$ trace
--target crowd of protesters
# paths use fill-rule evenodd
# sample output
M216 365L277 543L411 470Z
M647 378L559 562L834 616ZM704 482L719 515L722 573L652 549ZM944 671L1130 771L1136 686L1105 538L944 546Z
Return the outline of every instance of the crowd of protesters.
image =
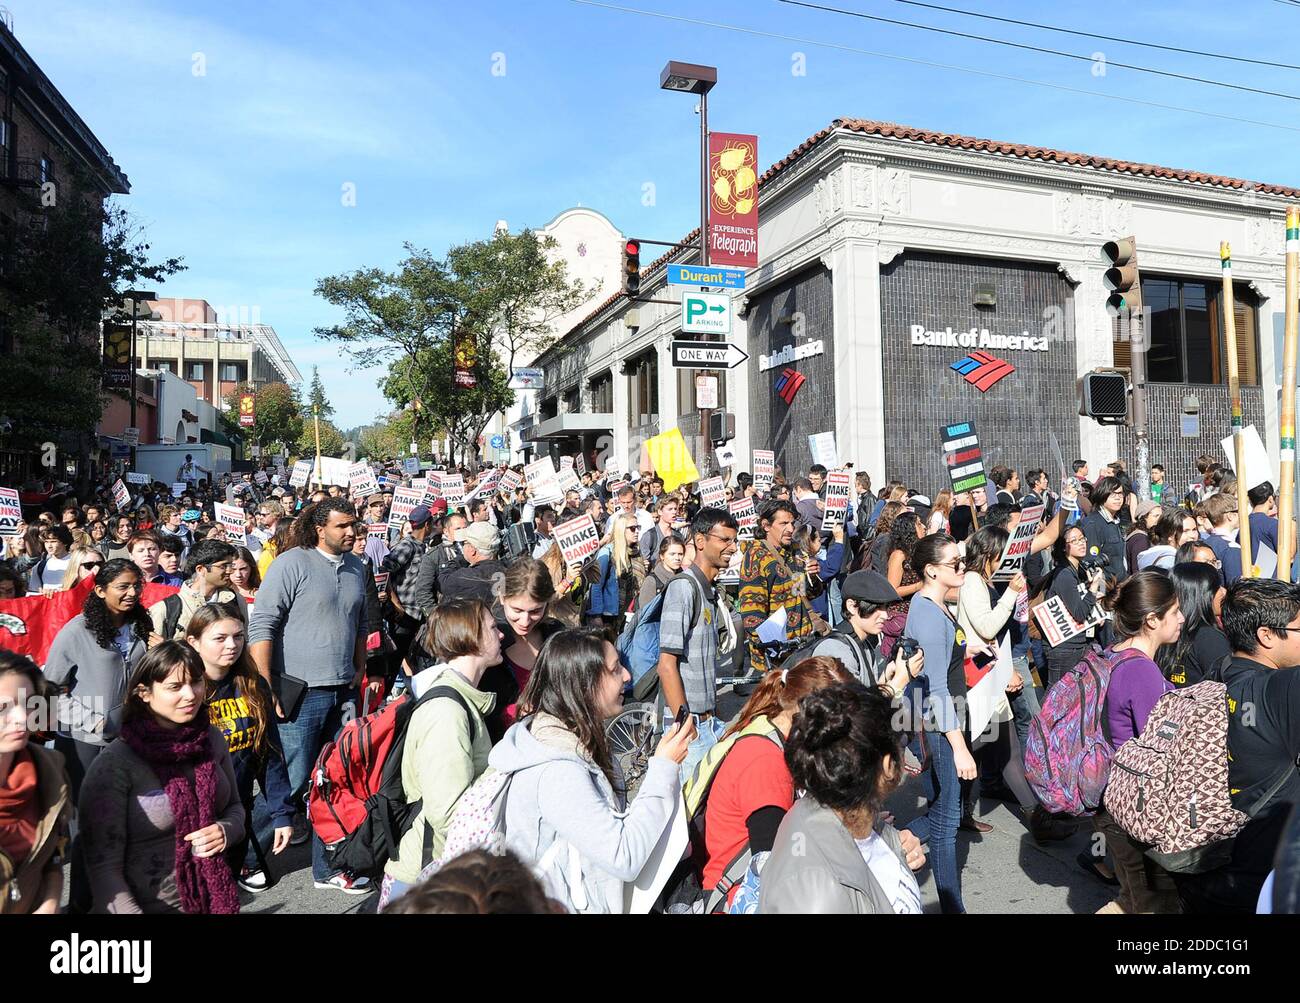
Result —
M692 846L654 908L666 911L922 913L918 871L929 868L942 912L965 912L958 835L988 833L981 801L1006 800L1038 843L1068 838L1086 821L1101 837L1078 865L1116 890L1104 912L1244 912L1266 907L1275 857L1300 789L1300 586L1251 572L1279 546L1274 489L1266 483L1249 488L1251 557L1238 548L1238 484L1226 469L1204 456L1194 488L1179 499L1156 464L1150 501L1140 501L1122 462L1093 471L1082 459L1055 485L1043 470L991 469L989 489L933 494L857 472L847 512L827 517L828 469L818 464L760 485L750 473L726 474L726 506L704 505L698 486L654 473L598 475L579 462L570 488L550 496L482 484L504 470L458 470L465 494L450 504L429 472L421 502L393 519L394 494L416 477L394 463L375 466L378 488L358 496L345 484L292 487L283 468L231 475L196 468L180 485L132 485L124 505L105 482L89 500L64 495L28 509L0 559L0 628L63 609L49 645L23 654L0 649L0 912L229 913L279 879L276 857L310 840L314 888L351 895L377 893L386 912L619 912L684 797ZM1227 688L1227 790L1246 821L1211 867L1175 867L1124 828L1120 800L1073 814L1045 803L1026 752L1051 723L1045 712L1093 656L1109 669L1102 711L1112 752L1140 740L1165 694L1209 682ZM386 789L401 825L374 868L353 868L311 812L331 743L349 720L401 710L400 764ZM1010 665L986 730L975 729L967 700L981 664L1001 657ZM636 705L649 728L633 776L609 725ZM1080 630L1052 645L1033 612L1058 602ZM1028 556L1003 575L1000 565L1023 516L1036 519ZM917 817L895 821L884 801L909 785L927 806ZM574 561L564 530L588 518L599 543ZM485 816L497 827L481 847L462 845L465 826ZM243 525L219 518L216 503L238 509ZM652 636L649 665L629 654Z

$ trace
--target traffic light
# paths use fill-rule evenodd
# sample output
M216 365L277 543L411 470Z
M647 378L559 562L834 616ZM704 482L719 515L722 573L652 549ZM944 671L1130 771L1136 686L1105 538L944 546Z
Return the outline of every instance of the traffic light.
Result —
M1123 370L1095 370L1085 374L1079 381L1080 415L1090 417L1103 425L1118 425L1128 423L1128 390L1129 374Z
M709 434L711 443L716 447L734 439L736 434L735 427L735 415L729 412L713 411L709 417Z
M1109 292L1106 306L1115 313L1141 314L1142 306L1140 279L1135 238L1130 236L1106 242L1102 246L1103 254L1110 264L1103 277L1103 281Z
M638 296L640 292L641 277L640 246L639 240L629 238L625 240L622 256L623 286L623 292L630 297Z

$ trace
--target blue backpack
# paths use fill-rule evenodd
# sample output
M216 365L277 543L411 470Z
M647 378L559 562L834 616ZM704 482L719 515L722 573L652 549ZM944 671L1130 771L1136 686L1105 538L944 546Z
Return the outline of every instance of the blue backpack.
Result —
M688 579L696 593L696 607L691 623L692 631L698 622L706 598L691 575L684 573L676 576L636 614L634 619L629 622L618 639L617 648L622 663L632 676L631 695L638 701L646 700L654 693L658 683L657 667L660 651L660 623L663 604L670 589L681 578Z

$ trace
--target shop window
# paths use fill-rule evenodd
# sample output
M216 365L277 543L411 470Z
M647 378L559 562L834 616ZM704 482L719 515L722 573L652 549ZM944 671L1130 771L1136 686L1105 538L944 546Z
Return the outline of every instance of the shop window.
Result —
M549 419L557 417L558 413L558 398L553 396L542 399L539 409L539 416L543 421Z
M1142 295L1147 317L1149 340L1147 360L1148 381L1154 383L1227 384L1226 347L1223 340L1222 307L1222 286L1218 283L1144 276L1142 283ZM1256 298L1243 283L1234 287L1236 337L1240 380L1243 385L1259 386L1259 375ZM1131 368L1132 354L1126 326L1115 320L1115 366Z
M591 379L588 384L590 397L590 404L592 413L603 414L613 413L613 380L611 372L607 371Z
M627 363L629 398L629 414L633 425L644 425L659 420L658 360L657 354L653 351Z

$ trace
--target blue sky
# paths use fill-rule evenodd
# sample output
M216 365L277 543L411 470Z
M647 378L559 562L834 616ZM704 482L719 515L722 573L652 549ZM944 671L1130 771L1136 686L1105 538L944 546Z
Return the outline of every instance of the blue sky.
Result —
M1123 61L1300 95L1300 71L1238 64L998 24L884 0L825 0L829 5L1090 55L1102 51L1108 62L1104 76L1093 65L760 0L626 0L626 6L805 39L794 41L618 12L564 0L479 0L475 3L197 0L7 0L17 36L132 179L127 200L159 255L182 255L190 268L160 291L251 311L275 327L307 380L317 364L342 427L359 424L386 410L375 371L353 371L335 346L313 338L312 329L340 318L311 292L320 275L397 263L405 240L441 253L450 245L491 235L495 220L538 227L577 202L601 210L627 233L675 241L698 219L698 127L689 97L659 91L658 72L669 58L718 65L720 82L710 98L710 124L719 131L758 132L764 167L838 116L853 116L1288 184L1300 183L1296 154L1300 133L1103 100L1107 93L1294 126L1297 102L1153 77L1112 66ZM1174 45L1293 63L1284 40L1300 30L1300 5L1246 0L1232 8L1204 2L1101 3L950 0L944 5ZM1073 93L826 47L813 41L1030 78L1084 91ZM347 183L356 185L356 206L341 204ZM642 204L645 183L654 184L654 205Z

